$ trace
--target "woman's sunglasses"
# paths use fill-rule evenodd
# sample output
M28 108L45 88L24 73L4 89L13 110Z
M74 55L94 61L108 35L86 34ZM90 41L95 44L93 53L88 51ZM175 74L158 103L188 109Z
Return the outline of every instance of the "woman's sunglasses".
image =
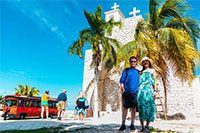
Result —
M130 63L136 63L138 61L130 61Z

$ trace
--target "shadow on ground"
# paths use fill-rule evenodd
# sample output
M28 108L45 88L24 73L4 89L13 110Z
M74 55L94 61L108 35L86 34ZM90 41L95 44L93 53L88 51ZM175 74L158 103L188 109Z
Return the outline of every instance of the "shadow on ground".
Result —
M12 132L19 133L36 133L34 132L44 133L48 132L55 133L69 132L84 133L99 133L103 132L108 133L120 133L120 131L118 130L120 126L119 124L101 124L85 123L85 119L84 121L76 121L65 123L64 123L61 121L46 121L37 120L33 121L12 121L2 122L0 123L0 127L8 127L3 129L5 130L3 131L1 130L2 133L14 133ZM136 130L134 131L130 131L130 129L128 125L127 128L123 133L136 132L141 128L140 126L136 126ZM153 127L150 127L151 129L150 133L151 132L172 132L170 131L162 131L158 129L153 129ZM15 125L16 126L15 128L11 125ZM67 121L66 119L65 122Z

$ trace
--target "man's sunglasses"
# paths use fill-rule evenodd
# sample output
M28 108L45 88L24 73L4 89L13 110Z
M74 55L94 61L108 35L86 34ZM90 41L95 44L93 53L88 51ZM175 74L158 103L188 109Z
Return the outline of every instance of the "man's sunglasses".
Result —
M130 61L130 63L136 63L138 61Z

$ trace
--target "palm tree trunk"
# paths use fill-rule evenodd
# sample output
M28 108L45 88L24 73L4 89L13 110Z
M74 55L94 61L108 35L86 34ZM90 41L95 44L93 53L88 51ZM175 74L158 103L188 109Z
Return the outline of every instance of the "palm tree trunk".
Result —
M164 98L165 101L165 113L167 113L167 89L165 87L164 92L165 100Z
M99 78L98 71L98 66L95 66L95 70L94 71L95 75L94 80L94 107L93 116L94 118L98 118L98 82Z

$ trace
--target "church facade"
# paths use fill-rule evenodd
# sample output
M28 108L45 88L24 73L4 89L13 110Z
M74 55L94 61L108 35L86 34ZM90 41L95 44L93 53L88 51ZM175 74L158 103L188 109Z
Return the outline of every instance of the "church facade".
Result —
M170 84L169 89L167 92L167 114L171 115L177 113L182 113L187 116L196 115L200 115L200 77L196 77L193 82L191 88L189 85L182 83L179 79L173 76L173 71L171 70L169 74L169 78ZM114 72L110 74L106 73L102 70L100 71L99 80L98 87L99 85L98 93L98 97L99 111L103 111L112 112L121 111L121 92L119 84L121 73L123 69L123 64L119 72ZM141 12L134 7L132 12L128 13L133 17L125 18L120 9L116 9L120 6L115 3L112 8L113 10L105 12L105 20L108 21L112 18L116 21L122 21L122 28L120 29L116 27L113 30L112 36L109 36L119 41L123 45L129 42L134 40L135 29L138 21L144 18L140 15L136 16L136 12L137 13ZM83 89L90 104L90 107L93 108L94 104L93 100L94 96L94 84L93 86L94 70L90 66L92 59L92 50L86 50L85 57L83 85ZM162 102L164 103L164 93L162 83L158 83L158 87L160 91L160 94L162 98Z

